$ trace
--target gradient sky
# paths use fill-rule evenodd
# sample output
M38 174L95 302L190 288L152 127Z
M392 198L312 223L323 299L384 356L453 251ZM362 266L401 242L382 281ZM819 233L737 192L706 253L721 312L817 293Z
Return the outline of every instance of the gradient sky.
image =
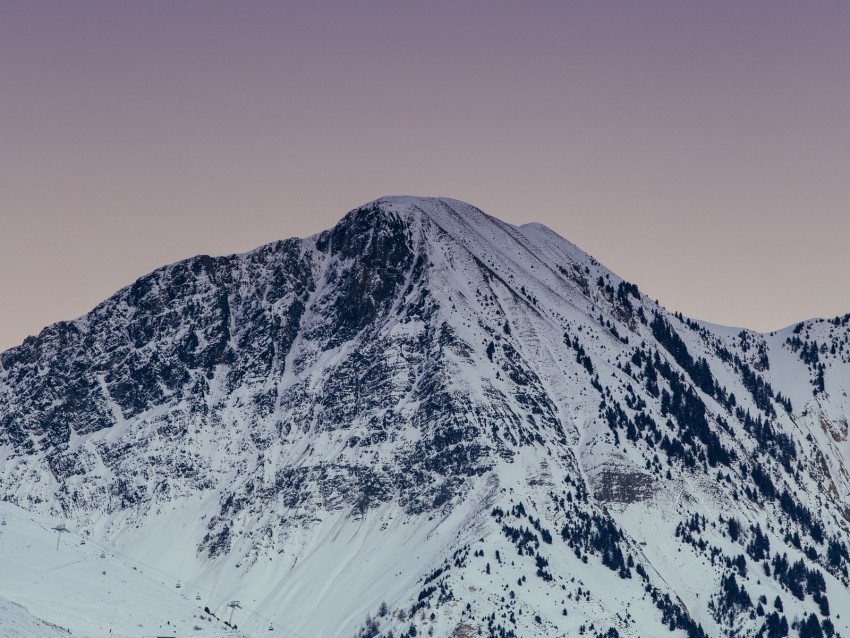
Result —
M158 266L199 253L224 254L330 227L348 210L384 194L443 195L465 200L511 223L542 221L673 310L715 322L769 331L805 318L850 313L850 3L765 1L421 2L212 2L50 2L1 0L0 22L0 348L12 346L50 322L79 316L118 289Z

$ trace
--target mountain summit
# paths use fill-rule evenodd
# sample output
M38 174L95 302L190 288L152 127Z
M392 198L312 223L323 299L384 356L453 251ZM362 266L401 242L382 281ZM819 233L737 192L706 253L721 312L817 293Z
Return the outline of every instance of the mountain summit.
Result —
M804 322L772 334L718 327L670 313L565 239L538 223L512 227L459 200L387 196L351 211L334 228L309 238L280 241L237 256L191 258L145 275L76 321L57 323L0 356L0 494L5 512L29 511L117 554L195 599L205 621L231 618L249 636L274 628L301 636L491 636L850 636L850 552L850 447L849 438L850 316ZM61 602L28 611L79 633L86 630ZM0 595L26 605L20 589L7 586ZM210 623L180 629L204 636Z

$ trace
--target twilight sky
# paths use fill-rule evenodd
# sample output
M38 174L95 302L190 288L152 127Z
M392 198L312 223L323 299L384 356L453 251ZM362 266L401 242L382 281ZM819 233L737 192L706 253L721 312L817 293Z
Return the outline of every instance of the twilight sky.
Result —
M199 253L224 254L330 227L351 208L385 194L443 195L465 200L513 224L540 220L672 309L714 322L772 330L805 318L850 313L850 2L766 1L457 1L165 2L51 2L2 0L0 12L0 350L13 345L50 323L82 314L119 288L160 265Z

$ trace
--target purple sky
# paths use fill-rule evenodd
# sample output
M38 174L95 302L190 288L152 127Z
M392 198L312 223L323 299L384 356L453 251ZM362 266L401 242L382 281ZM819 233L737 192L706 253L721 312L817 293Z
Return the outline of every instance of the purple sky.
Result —
M810 317L850 313L850 3L764 1L418 2L48 2L3 0L0 17L0 349L13 345L51 322L80 315L122 286L160 265L199 253L224 254L330 227L349 209L384 194L443 195L465 200L511 223L543 222L670 307L707 320L768 330Z

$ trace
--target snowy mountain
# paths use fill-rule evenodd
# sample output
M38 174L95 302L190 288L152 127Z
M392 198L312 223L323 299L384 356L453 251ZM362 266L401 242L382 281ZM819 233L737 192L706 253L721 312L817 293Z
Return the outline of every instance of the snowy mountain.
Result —
M154 594L121 608L151 619L167 603L215 621L199 622L192 635L216 635L225 619L246 635L335 636L732 636L850 636L850 505L849 401L850 317L807 321L771 334L715 326L672 314L569 242L539 224L514 227L456 200L395 197L378 200L350 212L331 230L228 257L197 257L159 269L120 291L79 320L56 324L0 356L0 491L10 523L36 518L46 530L64 524L73 537L148 574ZM81 635L101 635L68 603L38 604L39 617ZM4 546L0 535L0 556L13 551L19 565L43 565L23 547ZM80 577L71 586L108 601L99 579ZM32 592L7 586L0 595L30 609ZM102 559L82 552L80 569Z

